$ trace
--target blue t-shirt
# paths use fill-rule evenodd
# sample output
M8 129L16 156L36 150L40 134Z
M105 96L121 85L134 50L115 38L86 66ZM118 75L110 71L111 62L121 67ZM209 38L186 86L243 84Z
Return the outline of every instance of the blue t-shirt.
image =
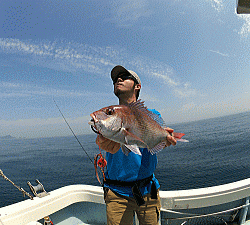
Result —
M107 165L107 170L105 174L106 178L108 179L122 181L126 181L128 182L140 180L148 177L153 174L153 179L152 179L155 184L157 189L160 188L159 181L155 178L154 174L157 164L157 158L156 154L152 155L146 148L140 148L142 155L134 154L136 153L130 152L127 157L122 151L121 148L114 155L108 152L106 153ZM132 191L130 187L123 187L104 184L104 187L107 187L119 194L126 196L133 197ZM143 195L149 194L151 190L152 180L149 184L141 188L140 190ZM153 110L147 109L150 111L160 116L159 112L153 109Z

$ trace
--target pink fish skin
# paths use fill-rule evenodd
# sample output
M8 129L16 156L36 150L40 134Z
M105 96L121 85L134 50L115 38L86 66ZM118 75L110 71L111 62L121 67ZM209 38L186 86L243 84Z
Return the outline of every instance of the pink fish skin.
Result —
M142 101L138 100L137 102L131 103L127 105L114 105L103 108L90 114L92 118L89 123L97 132L101 134L105 137L121 144L122 151L127 155L131 151L137 154L142 155L138 147L147 148L151 154L154 154L166 147L165 142L166 139L169 134L164 128L165 124L161 117L149 111ZM175 137L179 141L189 142L188 141L180 138L186 134L173 132L171 135Z

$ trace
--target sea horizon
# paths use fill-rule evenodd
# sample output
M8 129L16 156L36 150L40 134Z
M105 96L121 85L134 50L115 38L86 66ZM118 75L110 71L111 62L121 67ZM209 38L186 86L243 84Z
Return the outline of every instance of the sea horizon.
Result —
M154 174L161 184L161 190L181 190L194 189L215 186L234 182L248 178L250 178L250 167L249 163L250 159L250 112L231 115L172 125L176 132L185 132L185 137L190 143L178 142L176 146L171 146L157 153L158 159L158 164ZM26 181L30 181L34 186L36 178L43 184L46 191L51 191L64 186L78 184L84 184L100 186L96 178L94 167L85 152L86 151L92 160L100 151L95 142L96 137L95 133L90 134L77 135L77 136L85 151L84 152L81 147L73 135L69 136L37 138L13 138L1 139L0 152L0 168L9 179L19 186L30 192ZM0 207L24 200L22 193L15 188L12 184L0 177ZM105 155L104 151L101 152Z
M250 110L247 110L247 111L236 113L234 113L226 115L222 115L209 118L200 119L196 120L181 122L167 124L167 126L172 127L170 126L179 125L183 125L195 122L205 121L213 119L227 117L237 115L248 113L250 113ZM46 137L42 136L34 137L17 137L13 136L10 134L5 134L7 135L0 136L0 140L3 139L28 139L45 138L49 138L66 137L70 137L74 135L72 134L66 135L50 136ZM81 133L83 134L78 134L79 136L84 135L93 134L93 132L89 131L91 132Z

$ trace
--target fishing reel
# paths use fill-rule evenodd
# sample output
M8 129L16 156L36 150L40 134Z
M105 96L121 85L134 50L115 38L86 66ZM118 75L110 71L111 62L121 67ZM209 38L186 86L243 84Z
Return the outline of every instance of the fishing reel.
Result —
M104 169L107 165L107 161L106 160L101 153L100 153L96 155L94 159L94 165L97 179L102 186L102 182L100 180L98 173L97 166L99 167L102 173L104 181L106 180L105 177Z
M46 192L42 184L43 183L40 183L38 179L36 179L36 183L39 185L35 186L33 186L28 180L27 184L29 187L31 191L35 197L39 197L41 198L50 194ZM38 193L39 192L41 193Z
M107 162L105 158L103 157L101 153L97 154L97 155L95 159L95 162L97 159L97 162L96 162L98 166L98 167L103 168L107 166Z

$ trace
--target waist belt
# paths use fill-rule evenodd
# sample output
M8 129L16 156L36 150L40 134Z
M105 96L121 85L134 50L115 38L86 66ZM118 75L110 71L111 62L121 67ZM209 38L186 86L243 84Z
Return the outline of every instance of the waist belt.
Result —
M145 202L141 193L140 188L144 187L152 181L153 175L150 175L152 176L143 179L131 182L122 181L106 179L104 182L105 184L117 186L124 187L131 187L133 196L136 201L138 206L145 204ZM151 188L151 198L153 199L157 199L157 192L155 183L153 181Z

